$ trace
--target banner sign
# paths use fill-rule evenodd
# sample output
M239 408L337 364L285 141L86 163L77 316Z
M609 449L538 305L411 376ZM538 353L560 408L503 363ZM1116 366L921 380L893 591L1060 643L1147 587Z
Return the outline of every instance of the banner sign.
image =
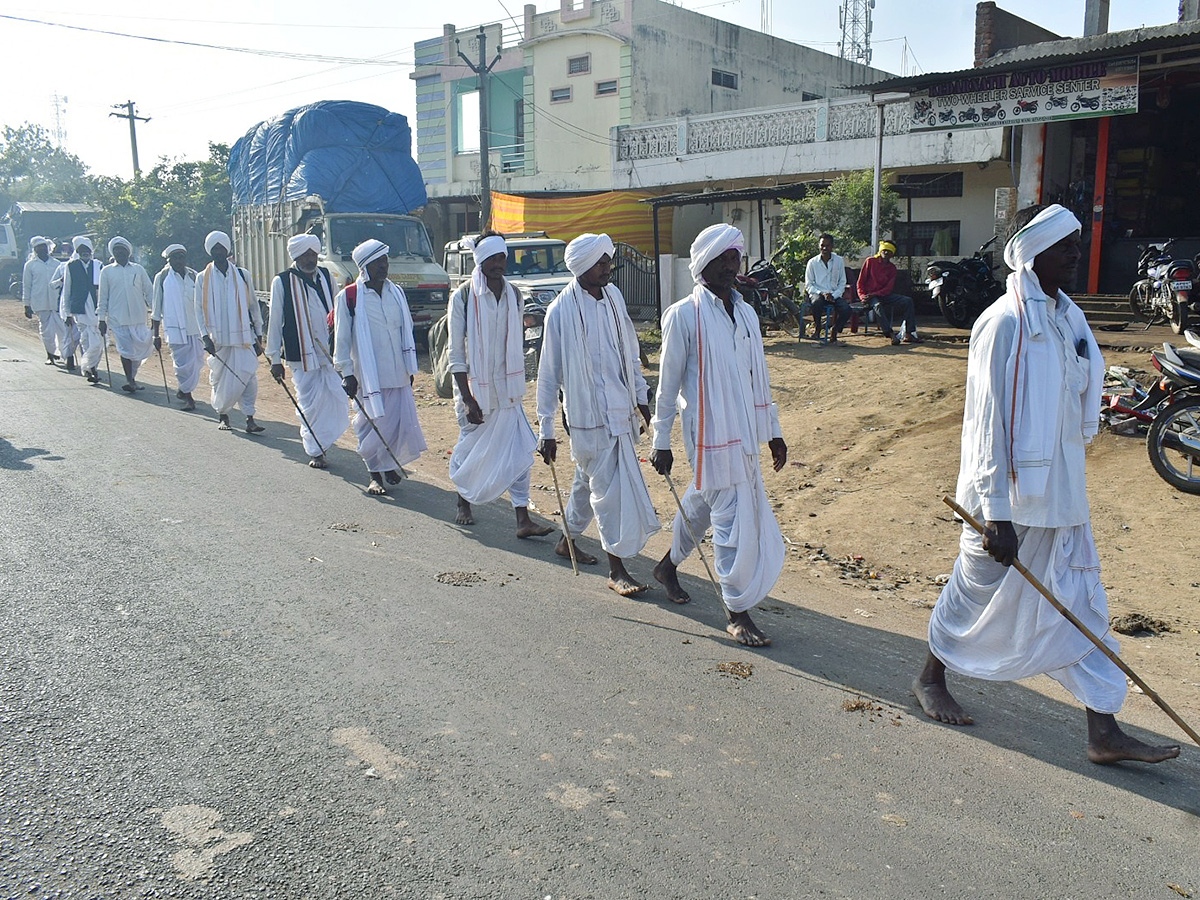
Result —
M955 77L912 94L910 101L911 131L971 127L994 127L998 125L1117 115L1138 112L1139 57L1128 58L1061 65L1011 71L991 71Z

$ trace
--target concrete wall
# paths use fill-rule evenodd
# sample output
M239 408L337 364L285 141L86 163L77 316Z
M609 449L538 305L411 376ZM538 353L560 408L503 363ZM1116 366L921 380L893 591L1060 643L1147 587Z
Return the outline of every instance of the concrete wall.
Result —
M975 55L975 65L979 65L1000 51L1034 43L1057 40L1062 37L1038 25L999 8L993 0L986 0L976 4Z

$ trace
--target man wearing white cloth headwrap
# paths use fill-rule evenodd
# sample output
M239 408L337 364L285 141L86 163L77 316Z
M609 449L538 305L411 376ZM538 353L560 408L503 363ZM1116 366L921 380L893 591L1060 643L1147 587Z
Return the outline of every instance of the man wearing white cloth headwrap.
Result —
M233 243L227 234L214 230L205 237L205 250L213 259L196 277L195 306L204 348L208 354L209 376L212 392L211 402L219 417L219 429L232 431L228 413L236 404L246 417L246 433L255 434L265 430L254 421L258 384L258 358L263 352L261 341L262 325L261 310L247 271L228 262Z
M349 426L348 402L333 362L327 321L334 302L333 282L328 270L318 265L321 239L311 234L299 234L288 239L287 252L295 264L272 280L266 354L271 363L271 376L281 384L284 376L283 360L287 360L295 387L301 438L312 469L328 468L324 452L340 438Z
M154 348L161 352L162 341L160 331L165 330L173 361L174 370L178 383L177 396L184 401L184 411L193 411L196 407L192 393L198 384L204 355L195 303L196 272L187 265L187 250L182 244L172 243L161 252L167 263L154 277L151 316Z
M614 245L607 234L584 234L569 242L564 259L574 278L548 307L538 377L537 405L543 458L550 464L556 457L555 420L560 389L576 472L564 518L564 533L555 550L560 556L570 556L566 528L576 541L595 515L602 546L609 559L608 586L622 596L631 596L647 589L629 574L623 560L638 555L660 525L644 481L635 444L649 422L648 387L641 371L639 343L621 291L610 283ZM576 548L577 560L595 564L596 558Z
M99 261L93 258L93 246L90 239L83 235L72 238L73 253L70 259L59 267L55 274L54 283L61 286L59 311L67 330L67 371L75 370L75 349L81 349L81 371L92 385L99 385L98 365L103 352L105 339L101 336L96 312L101 268Z
M1114 717L1126 695L1126 680L1120 670L1036 592L1011 564L1016 557L1069 609L1114 651L1119 647L1109 633L1107 598L1101 582L1085 487L1085 446L1097 432L1104 364L1084 315L1062 290L1074 282L1080 257L1080 222L1065 208L1055 205L1018 211L1004 257L1013 273L1008 276L1007 293L985 310L974 326L970 341L957 502L986 524L986 538L964 524L955 568L932 613L926 665L912 688L927 716L952 725L972 723L946 687L945 669L987 680L1014 680L1047 673L1078 698L1087 710L1089 759L1102 765L1128 759L1155 763L1179 754L1179 746L1151 747L1121 732Z
M50 242L46 237L36 236L30 240L31 253L23 268L22 279L22 294L25 317L31 319L37 317L39 330L47 356L46 364L52 366L58 358L66 358L66 329L58 309L59 305L53 282L59 262L50 256Z
M359 271L358 279L337 295L334 311L334 360L347 396L357 399L353 426L358 442L358 451L371 475L367 493L380 496L388 493L384 483L399 484L403 474L396 467L417 459L426 446L418 418L411 385L418 366L410 311L403 290L388 278L390 248L379 240L370 239L353 248L352 258Z
M747 612L767 595L782 571L784 548L782 536L766 495L760 464L760 445L767 442L776 472L786 464L787 453L770 387L757 315L734 288L744 243L740 230L725 224L705 228L692 244L690 269L696 285L691 295L670 306L663 316L659 384L656 399L652 464L660 474L669 475L672 465L671 430L680 406L683 441L694 476L681 502L698 540L713 527L713 554L728 619L727 631L740 643L759 647L770 643ZM677 512L672 547L655 568L655 577L666 586L669 598L682 603L690 599L678 581L676 569L695 547L688 525Z
M461 525L475 524L470 504L492 502L507 490L516 515L518 538L547 535L554 529L534 523L528 513L530 475L536 441L521 404L525 393L522 300L517 290L504 279L508 259L507 246L501 234L487 230L468 243L476 261L472 276L451 295L448 308L449 367L454 379L455 410L461 434L449 461L449 474L458 491L456 522Z
M103 268L100 275L98 315L100 333L106 336L110 323L126 379L121 390L131 393L145 388L134 380L141 364L150 354L152 345L151 333L146 318L152 306L152 283L143 266L130 261L132 246L128 240L119 236L111 239L107 248L115 260Z

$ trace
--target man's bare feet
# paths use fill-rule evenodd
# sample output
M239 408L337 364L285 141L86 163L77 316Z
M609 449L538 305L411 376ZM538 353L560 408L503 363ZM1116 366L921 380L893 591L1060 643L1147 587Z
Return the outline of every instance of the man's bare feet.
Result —
M368 495L381 496L387 495L387 490L383 483L383 477L381 473L371 472L371 478L367 490Z
M319 469L328 469L328 463L325 456L323 454L311 458L308 464L310 468Z
M946 666L929 652L923 671L912 681L911 689L926 715L935 720L954 725L974 725L972 717L967 714L948 691L945 678Z
M621 558L609 553L608 558L610 571L607 586L621 596L627 597L639 594L647 590L648 585L639 583L628 573Z
M576 561L582 565L592 565L598 562L596 557L581 550L576 541L573 541ZM571 554L564 534L555 546L554 551L557 555L569 559Z
M728 612L729 622L726 629L729 634L734 637L737 642L747 646L757 647L770 645L771 641L754 623L748 612Z
M1120 729L1113 715L1098 713L1088 708L1087 713L1089 734L1087 748L1088 758L1095 764L1108 765L1126 760L1150 763L1157 763L1177 757L1180 752L1180 745L1153 746L1129 736Z
M544 536L555 530L552 526L536 524L531 518L527 507L516 507L515 512L517 523L517 537L521 539Z
M223 414L219 416L219 430L228 431L232 431L228 415Z
M669 599L676 604L685 604L690 602L690 596L678 581L677 568L670 560L670 551L654 566L653 575L665 588Z
M456 524L465 526L474 525L475 521L473 517L471 507L469 502L459 494L457 501L456 510Z
M388 484L396 485L400 483L403 477L400 471L393 469L383 474Z

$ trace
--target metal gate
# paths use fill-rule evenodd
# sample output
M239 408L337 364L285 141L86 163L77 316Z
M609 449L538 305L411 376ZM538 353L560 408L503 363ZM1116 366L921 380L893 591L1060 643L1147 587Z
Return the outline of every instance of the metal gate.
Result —
M627 243L615 243L614 269L612 281L624 295L630 316L635 321L655 321L658 313L655 291L656 267L654 259L642 253Z

